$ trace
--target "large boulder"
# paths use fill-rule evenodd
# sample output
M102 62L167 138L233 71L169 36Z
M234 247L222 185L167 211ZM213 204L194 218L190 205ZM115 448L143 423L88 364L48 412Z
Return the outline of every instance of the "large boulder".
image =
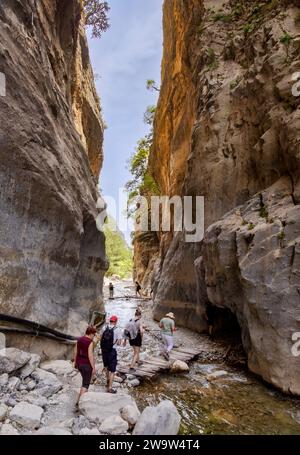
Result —
M172 364L171 371L171 372L175 373L180 372L187 372L189 371L189 367L187 363L183 361L179 360L177 360Z
M36 387L37 392L41 395L45 396L47 398L51 397L53 395L58 392L62 388L62 384L54 374L42 369L38 368L39 369L36 369L32 376L38 383Z
M107 418L114 416L120 416L121 409L129 405L134 407L138 411L137 405L132 397L127 394L119 393L113 395L106 393L101 393L89 392L83 395L79 403L79 408L82 414L90 420L101 423Z
M30 361L31 358L30 354L15 348L5 348L0 350L0 374L7 373L9 374L18 370Z
M177 435L179 431L180 426L181 418L174 404L170 401L166 400L161 402L157 407L148 406L143 412L137 423L133 432L134 435Z
M38 406L42 408L45 408L48 402L47 398L37 392L32 392L24 395L23 400L31 404Z
M137 408L136 406L128 405L124 407L119 411L123 420L124 420L129 424L129 428L133 428L137 422L141 414Z
M37 354L31 354L31 357L29 361L20 371L20 377L24 379L30 376L39 365L41 360L41 357Z
M74 372L74 369L71 362L70 361L60 360L55 360L51 361L43 362L40 366L40 368L56 375L61 376L65 376L70 374Z
M112 435L118 435L126 433L129 427L128 423L119 416L115 415L112 416L107 418L102 422L100 427L99 429L101 433Z
M35 429L40 426L42 417L44 412L42 408L38 406L30 404L26 402L20 402L13 408L10 414L10 420L17 423L19 425L28 429Z

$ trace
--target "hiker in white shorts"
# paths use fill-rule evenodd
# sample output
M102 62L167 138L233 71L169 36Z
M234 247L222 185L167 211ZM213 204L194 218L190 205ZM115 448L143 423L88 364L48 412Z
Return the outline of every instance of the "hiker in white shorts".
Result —
M175 317L173 313L169 313L160 321L159 326L161 328L161 332L163 344L163 354L167 361L168 360L169 360L170 353L174 346L174 332L176 331L175 324Z

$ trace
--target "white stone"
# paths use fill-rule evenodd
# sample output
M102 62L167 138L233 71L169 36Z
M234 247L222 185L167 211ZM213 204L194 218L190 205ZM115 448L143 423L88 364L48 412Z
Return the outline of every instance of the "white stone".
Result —
M31 357L29 361L20 371L20 376L23 380L24 379L30 376L39 365L41 360L41 358L39 355L35 354L31 354Z
M126 433L129 427L127 422L124 420L119 416L112 416L107 418L102 422L102 423L99 429L101 434L102 433L112 435L118 435Z
M9 380L7 387L7 390L11 392L17 390L18 390L19 387L21 383L20 379L17 377L11 377Z
M177 435L179 431L180 426L181 418L175 406L172 402L167 400L168 401L163 401L156 407L152 407L150 406L146 407L138 421L133 432L133 435Z
M138 407L130 406L132 405L128 405L126 406L120 410L120 414L123 419L124 420L129 424L129 428L133 428L137 422L141 414L137 408Z
M73 364L69 361L61 360L55 360L53 361L49 361L45 362L40 365L40 368L54 374L59 376L63 376L68 375L74 372Z
M28 391L32 391L33 390L36 388L36 382L33 380L32 380L28 382L26 386L26 388Z
M6 373L5 373L0 376L0 388L3 388L7 386L9 379L9 375Z
M171 372L187 372L189 371L189 367L187 363L180 360L176 360L172 365L171 370Z
M23 398L23 400L31 404L44 408L48 403L48 402L47 398L43 396L36 393L36 392L26 394Z
M0 374L6 373L10 374L11 373L18 370L28 363L31 357L30 354L15 348L5 348L0 350Z
M124 379L118 376L115 376L114 378L114 382L121 383L125 382L124 381Z
M0 404L0 422L4 422L6 419L8 411L8 407L4 404Z
M6 424L3 424L0 430L0 435L3 436L7 435L8 436L15 436L19 435L18 431L10 424L4 423Z
M30 429L37 429L40 425L44 410L40 406L33 405L27 402L21 402L14 407L10 413L10 419L15 422L24 427Z
M120 416L120 410L125 407L129 405L134 406L137 410L137 406L133 398L127 394L120 392L114 395L113 394L98 392L89 392L83 395L79 403L79 408L82 414L90 420L100 423L104 421L107 418L113 416Z
M138 387L140 385L140 381L138 379L134 379L130 381L129 384L131 387Z
M50 397L62 389L62 384L54 374L45 370L39 368L34 371L33 375L32 376L38 383L36 387L36 392L48 398Z

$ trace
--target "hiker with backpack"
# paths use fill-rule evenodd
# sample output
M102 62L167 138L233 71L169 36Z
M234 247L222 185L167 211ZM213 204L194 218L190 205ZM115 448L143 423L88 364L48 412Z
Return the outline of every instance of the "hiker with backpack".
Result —
M130 372L133 373L135 372L135 365L137 364L139 366L143 364L140 360L140 353L143 339L144 331L144 327L141 321L142 314L140 309L137 309L134 318L131 319L126 326L124 332L125 340L128 339L130 345L133 349L133 357L132 362L130 366ZM125 343L126 345L126 340Z
M112 299L114 298L114 287L112 282L110 282L109 285L109 298Z
M107 378L107 392L115 394L117 392L112 386L117 367L117 352L116 347L122 345L123 341L122 331L118 329L117 324L118 320L117 316L111 316L108 323L102 330L100 336L100 343L102 354L103 363L106 370Z
M142 290L141 286L137 280L135 283L135 294L137 299L138 295L140 297L142 297L141 290Z

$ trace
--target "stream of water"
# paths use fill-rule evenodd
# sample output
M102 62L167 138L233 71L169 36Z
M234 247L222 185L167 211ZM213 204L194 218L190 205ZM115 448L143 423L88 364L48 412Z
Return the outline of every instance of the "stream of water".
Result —
M181 434L191 435L204 434L300 434L300 399L287 397L261 381L249 372L223 364L198 360L191 364L190 372L185 374L165 374L151 381L146 381L139 387L131 391L141 408L157 404L163 399L169 399L173 401L182 417ZM119 324L122 328L133 315L136 307L142 301L132 298L133 290L129 283L117 283L115 287L116 299L107 301L106 308L109 315L116 314L119 318ZM155 323L149 317L143 322L151 328L145 337L142 356L150 355L159 353L159 341L155 331L156 327ZM128 363L131 354L130 347L119 352L120 360ZM209 374L220 370L224 371L223 377L215 381L208 380ZM185 336L189 331L178 330L179 335L184 340ZM144 301L144 307L150 305L150 301ZM193 335L191 331L189 335L192 340Z

